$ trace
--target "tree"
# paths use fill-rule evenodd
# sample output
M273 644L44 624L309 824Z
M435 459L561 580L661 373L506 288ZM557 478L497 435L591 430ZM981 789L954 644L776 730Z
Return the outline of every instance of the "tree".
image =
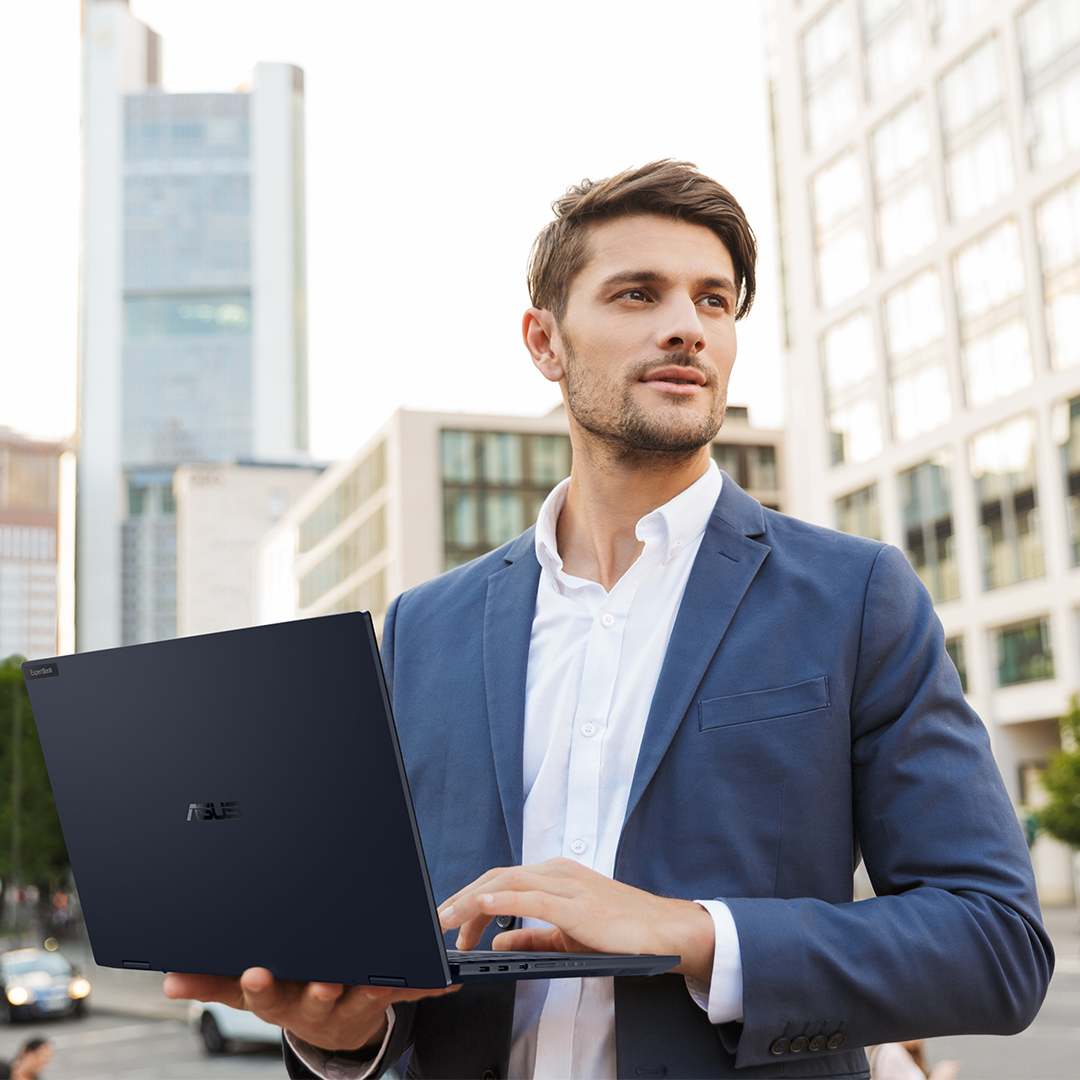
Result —
M0 879L19 885L46 885L68 870L68 857L20 665L23 658L14 655L0 662ZM13 867L13 855L20 865Z
M1048 803L1036 814L1039 825L1046 833L1080 850L1080 696L1072 695L1069 712L1060 720L1063 750L1053 753L1048 766L1042 775L1041 782L1049 797Z

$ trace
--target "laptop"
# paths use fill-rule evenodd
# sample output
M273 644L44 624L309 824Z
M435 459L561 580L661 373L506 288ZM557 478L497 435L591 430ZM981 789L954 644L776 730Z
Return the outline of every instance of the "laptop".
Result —
M656 974L678 965L679 956L447 951L437 915L370 615L362 611L25 662L23 670L95 960L106 967L233 975L255 965L269 968L278 979L428 988L485 980Z

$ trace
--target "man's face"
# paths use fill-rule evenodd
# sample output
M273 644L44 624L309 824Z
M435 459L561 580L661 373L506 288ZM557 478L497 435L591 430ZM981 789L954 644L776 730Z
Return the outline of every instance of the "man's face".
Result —
M572 422L625 454L689 454L710 443L723 421L728 382L736 355L735 310L738 298L733 263L725 245L709 228L660 216L639 214L598 224L589 233L589 260L572 282L564 317L552 336L552 345L562 365L568 409Z
M31 1051L25 1051L20 1058L19 1064L22 1071L21 1075L28 1077L37 1077L47 1066L53 1057L54 1049L51 1043L45 1043L35 1050Z

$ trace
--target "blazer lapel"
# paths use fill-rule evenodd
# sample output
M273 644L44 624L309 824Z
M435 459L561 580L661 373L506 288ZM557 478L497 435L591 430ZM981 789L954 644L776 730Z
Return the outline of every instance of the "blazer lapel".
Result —
M531 528L513 543L504 557L507 565L489 576L484 619L483 661L489 729L499 792L515 866L521 863L523 823L523 740L528 657L540 570L533 544L533 532Z
M761 505L745 493L725 474L721 494L711 517L688 580L650 708L624 819L624 826L652 778L691 703L699 685L722 640L739 605L771 548L750 538L765 532Z

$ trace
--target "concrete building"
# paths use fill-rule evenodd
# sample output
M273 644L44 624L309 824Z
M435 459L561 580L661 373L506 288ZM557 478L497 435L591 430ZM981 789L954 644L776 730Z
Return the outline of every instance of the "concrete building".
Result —
M267 464L240 463L211 465L180 465L172 476L176 515L176 629L178 636L215 632L252 625L255 621L254 554L257 544L322 471L316 466L278 466Z
M37 442L21 436L7 428L0 428L0 660L17 653L30 660L58 654L58 570L60 483L60 458L65 448L60 444Z
M249 84L232 93L166 94L159 86L161 40L131 15L125 0L83 0L83 155L84 190L81 292L77 563L77 645L84 650L173 636L176 632L176 545L172 474L179 463L249 460L291 462L305 459L307 442L303 123L303 73L288 64L258 64Z
M889 541L905 550L933 597L970 702L987 723L1005 781L1017 805L1039 801L1037 774L1059 742L1057 720L1080 681L1080 4L1066 0L774 0L771 22L771 92L785 304L791 509L802 518ZM1044 839L1034 852L1044 902L1071 902L1075 896L1065 850Z
M370 609L379 630L387 605L398 593L501 545L532 524L552 486L569 474L571 454L565 414L561 406L545 417L397 411L351 458L328 468L260 543L257 559L257 621L268 622L361 609ZM779 432L750 428L744 408L728 407L728 418L713 448L714 458L749 492L771 508L785 509Z

